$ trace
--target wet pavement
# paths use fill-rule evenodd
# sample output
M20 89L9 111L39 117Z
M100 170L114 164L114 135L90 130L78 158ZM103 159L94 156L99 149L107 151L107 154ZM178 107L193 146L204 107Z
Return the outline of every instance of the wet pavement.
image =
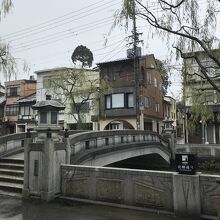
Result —
M145 212L112 207L103 206L99 205L95 205L80 203L74 203L70 205L58 202L47 203L43 203L38 201L22 201L21 199L10 197L0 196L0 220L191 220L188 218L178 218L171 216L159 215Z

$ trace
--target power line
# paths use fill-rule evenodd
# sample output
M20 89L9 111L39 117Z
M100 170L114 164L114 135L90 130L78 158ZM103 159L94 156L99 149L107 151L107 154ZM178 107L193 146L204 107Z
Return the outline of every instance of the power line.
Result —
M121 40L119 41L117 41L105 47L99 48L92 50L92 51L94 55L94 51L98 51L103 50L110 47L115 46L115 44L118 44L116 43L121 42ZM73 50L68 50L63 53L61 54L58 54L52 57L52 59L51 58L51 56L49 60L58 60L57 59L57 57L59 57L63 55L63 54L67 54L71 52L73 52ZM33 65L40 65L38 64L48 63L47 59L45 60L44 58L44 61ZM104 54L109 54L109 52L104 52L106 53L98 54L95 55L96 57ZM53 58L56 57L56 59Z
M92 8L94 9L87 10L84 12L79 12L81 11L92 6L104 1L99 1L98 3L90 5L91 6L85 7L76 11L70 12L73 13L78 12L78 14L76 14L70 17L71 18L66 18L59 21L53 22L53 21L66 16L66 15L61 16L50 20L34 26L22 29L22 30L11 33L4 36L2 38L6 40L12 38L18 38L18 36L38 30L58 23L74 17L78 17L76 19L69 21L72 22L78 20L85 17L84 15L79 17L77 16L84 14L85 14L88 16L103 10L103 8L102 8L98 10L96 9L107 5L110 3L112 3L112 1L105 3L99 6ZM109 6L107 7L110 7L118 4L115 3ZM60 26L62 26L67 23L63 23L59 25ZM50 28L45 30L43 31L46 31L52 29ZM54 28L59 27L57 26L52 27ZM70 14L69 12L67 15ZM92 13L87 13L90 12ZM46 25L43 24L47 24L47 25ZM27 36L22 36L25 37ZM105 6L104 8L106 8ZM46 23L50 23L48 24ZM93 11L94 10L96 11ZM94 12L91 12L92 11Z
M59 38L63 36L63 40L65 37L66 36L73 35L75 36L85 32L87 32L91 30L91 23L92 25L92 30L100 27L101 24L101 26L105 25L110 24L112 23L110 17L106 18L101 21L99 20L92 22L85 24L87 25L82 25L75 28L73 29L76 31L72 32L73 28L71 30L67 30L58 32L48 35L44 37L34 39L27 42L18 44L17 45L13 45L11 46L15 48L13 49L19 49L25 47L32 46L33 44L37 44L46 41L50 41L59 37ZM78 28L80 29L75 29Z
M45 40L50 42L46 43L38 44L37 45L32 47L33 44L30 44L32 45L28 48L21 49L17 51L14 52L20 52L25 50L29 50L35 48L36 48L47 45L54 43L58 41L59 41L72 37L72 33L71 35L66 35L66 37L61 37L57 39L54 40L50 39ZM111 22L107 23L105 23L100 25L96 25L85 31L84 32L87 32L92 30L101 28L107 25L107 24L111 24ZM84 33L82 32L78 34L75 35L77 35Z

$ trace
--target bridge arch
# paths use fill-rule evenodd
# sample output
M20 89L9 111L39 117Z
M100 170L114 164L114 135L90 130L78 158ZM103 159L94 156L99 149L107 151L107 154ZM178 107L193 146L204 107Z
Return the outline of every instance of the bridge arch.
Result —
M140 156L152 154L157 154L161 156L168 164L171 157L171 150L169 146L169 141L157 133L150 131L124 130L110 130L108 131L90 132L86 132L73 135L70 136L71 156L70 160L71 164L80 164L87 165L104 166L119 161Z
M140 147L129 147L125 150L126 149L110 152L100 154L98 151L97 154L94 153L87 157L88 158L84 161L80 162L80 165L97 166L106 166L110 164L132 158L151 154L156 154L163 158L169 165L170 161L170 155L165 151L158 145L154 145L150 144L151 145L147 145Z
M133 125L129 121L125 120L113 120L109 122L104 128L104 130L108 130L121 129L135 129Z

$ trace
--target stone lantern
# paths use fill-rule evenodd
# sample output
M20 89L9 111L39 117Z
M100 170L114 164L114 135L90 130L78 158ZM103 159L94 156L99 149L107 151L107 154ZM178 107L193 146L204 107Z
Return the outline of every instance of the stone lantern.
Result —
M68 137L63 137L59 135L60 128L58 125L58 115L59 111L64 109L65 107L56 101L52 100L50 96L47 96L46 100L38 102L32 107L34 110L38 110L38 125L36 129L37 133L37 137L34 138L30 133L27 133L24 146L24 173L23 196L25 198L30 198L33 196L40 199L44 200L49 201L55 198L60 192L61 188L59 178L60 180L60 164L65 163L69 163L70 153L70 148L69 144Z
M163 119L164 125L164 129L162 133L163 137L169 140L169 144L172 152L171 157L171 159L174 159L175 157L175 152L176 136L174 128L173 130L173 126L172 124L174 121L170 119L165 119L164 121Z
M37 134L36 142L42 142L47 138L52 138L54 142L58 142L59 138L58 134L61 128L58 125L58 114L60 110L64 110L65 106L54 100L51 100L51 96L47 94L46 99L47 100L37 102L36 104L32 106L33 109L38 111L38 125L36 128Z
M169 133L173 133L174 131L172 123L175 122L173 120L169 119L165 119L164 121L163 119L164 127L164 132Z

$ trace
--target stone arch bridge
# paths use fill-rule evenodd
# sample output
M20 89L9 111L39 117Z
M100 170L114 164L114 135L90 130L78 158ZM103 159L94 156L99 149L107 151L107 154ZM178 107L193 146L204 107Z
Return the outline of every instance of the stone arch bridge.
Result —
M162 158L168 163L170 163L171 154L171 150L169 146L169 141L157 133L148 131L126 130L113 130L109 131L99 131L87 132L75 134L69 136L70 150L71 148L70 157L70 163L75 164L97 166L104 166L120 161L145 155L153 154L157 154Z
M154 154L158 155L162 158L168 163L170 162L171 154L171 149L169 145L169 141L157 133L149 131L125 130L112 130L110 131L69 131L69 137L65 139L64 131L60 132L61 137L66 140L62 143L64 144L59 144L59 148L65 150L67 153L68 161L72 164L84 165L105 166L119 161L137 157L145 155ZM9 155L15 154L23 151L24 147L24 143L26 138L26 133L21 133L17 134L13 134L0 137L0 156L3 157ZM34 138L36 137L36 132L31 132L31 137Z

